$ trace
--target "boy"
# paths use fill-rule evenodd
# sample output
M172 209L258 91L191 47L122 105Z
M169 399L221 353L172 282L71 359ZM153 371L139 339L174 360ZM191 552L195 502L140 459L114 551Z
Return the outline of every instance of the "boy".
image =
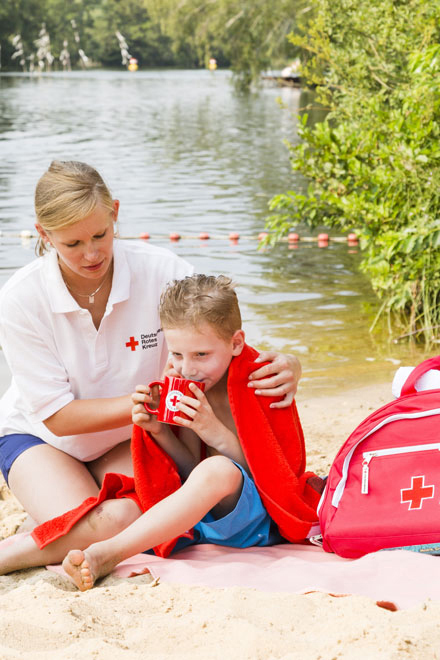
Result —
M95 543L85 550L71 550L62 565L81 591L91 588L98 577L108 574L117 563L135 554L159 546L177 537L181 547L192 527L195 542L243 547L274 544L282 539L260 496L264 497L285 538L301 541L316 518L316 507L319 496L306 482L302 433L295 410L271 410L266 400L264 412L255 408L256 397L244 390L247 377L244 359L249 355L252 364L254 352L245 344L237 298L229 278L195 275L173 283L161 297L160 318L171 357L172 367L179 376L205 383L205 394L196 385L190 385L195 398L183 396L177 408L190 419L175 415L173 427L159 422L142 405L153 400L146 386L138 386L133 396L133 422L144 434L145 442L153 442L171 458L181 480L181 486L156 503L122 532L106 540ZM297 446L292 435L284 444L285 456L272 455L269 439L280 434L279 422L287 412L290 420L284 430L296 433ZM251 416L240 409L250 399ZM272 482L271 467L275 470L275 480L280 476L282 484ZM263 425L274 416L274 427ZM258 479L258 489L250 475ZM254 422L260 427L253 429Z

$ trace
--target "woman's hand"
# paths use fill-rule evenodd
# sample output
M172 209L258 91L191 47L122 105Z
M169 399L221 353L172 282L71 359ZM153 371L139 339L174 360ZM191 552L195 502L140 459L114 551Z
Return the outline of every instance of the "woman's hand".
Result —
M296 393L298 384L302 371L301 365L298 359L294 356L271 351L263 351L255 361L257 363L269 361L270 363L258 369L250 374L248 386L255 389L257 395L274 397L285 396L282 400L270 404L270 408L284 408L290 406Z
M159 435L163 427L161 422L157 422L157 417L147 412L145 408L144 403L151 405L156 405L148 387L144 385L138 385L135 392L131 396L133 405L132 412L132 422L153 435Z

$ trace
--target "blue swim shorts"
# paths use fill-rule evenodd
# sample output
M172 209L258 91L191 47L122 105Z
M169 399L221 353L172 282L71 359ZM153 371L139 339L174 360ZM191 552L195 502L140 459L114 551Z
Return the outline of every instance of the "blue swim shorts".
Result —
M215 519L210 512L194 527L194 540L180 538L174 550L176 551L193 544L215 544L238 548L244 548L254 546L269 546L286 541L279 533L276 524L272 521L263 504L254 482L240 465L234 463L241 472L243 477L243 483L241 495L233 511L219 519Z
M13 463L22 453L33 446L41 444L45 444L43 440L31 434L9 434L0 438L0 468L7 485L10 470Z

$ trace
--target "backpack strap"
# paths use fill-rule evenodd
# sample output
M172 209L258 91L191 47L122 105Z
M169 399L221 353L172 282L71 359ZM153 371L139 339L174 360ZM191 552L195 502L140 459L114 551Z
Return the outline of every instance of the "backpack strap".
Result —
M404 396L406 395L413 394L416 392L415 385L418 379L428 371L431 369L435 369L440 370L440 356L435 356L424 361L414 368L410 375L409 375L402 388L400 396Z

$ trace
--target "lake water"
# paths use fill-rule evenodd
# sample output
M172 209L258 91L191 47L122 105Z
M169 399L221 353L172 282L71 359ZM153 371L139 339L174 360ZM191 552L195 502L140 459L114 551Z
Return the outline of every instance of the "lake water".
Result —
M284 140L297 141L293 116L302 100L300 89L266 87L251 95L239 95L233 89L228 71L158 71L130 73L125 71L94 71L36 76L2 74L0 82L0 286L15 269L34 259L34 239L20 239L22 230L33 230L33 193L36 182L53 158L83 160L95 166L107 181L115 197L121 199L120 232L123 237L134 237L149 231L152 242L169 248L193 263L199 272L231 274L236 282L248 341L257 347L296 352L304 366L303 388L307 391L352 386L391 377L398 362L409 364L422 360L420 349L390 342L386 331L372 336L368 331L378 306L368 282L358 271L359 253L345 244L332 243L326 248L318 248L316 243L302 243L294 250L284 243L267 252L257 251L257 235L263 229L268 200L276 193L302 185L292 174ZM180 232L185 238L176 243L169 241L169 232ZM228 238L230 232L237 231L243 237L234 245ZM204 242L197 238L201 230L217 237ZM302 227L299 234L310 235L310 231Z

